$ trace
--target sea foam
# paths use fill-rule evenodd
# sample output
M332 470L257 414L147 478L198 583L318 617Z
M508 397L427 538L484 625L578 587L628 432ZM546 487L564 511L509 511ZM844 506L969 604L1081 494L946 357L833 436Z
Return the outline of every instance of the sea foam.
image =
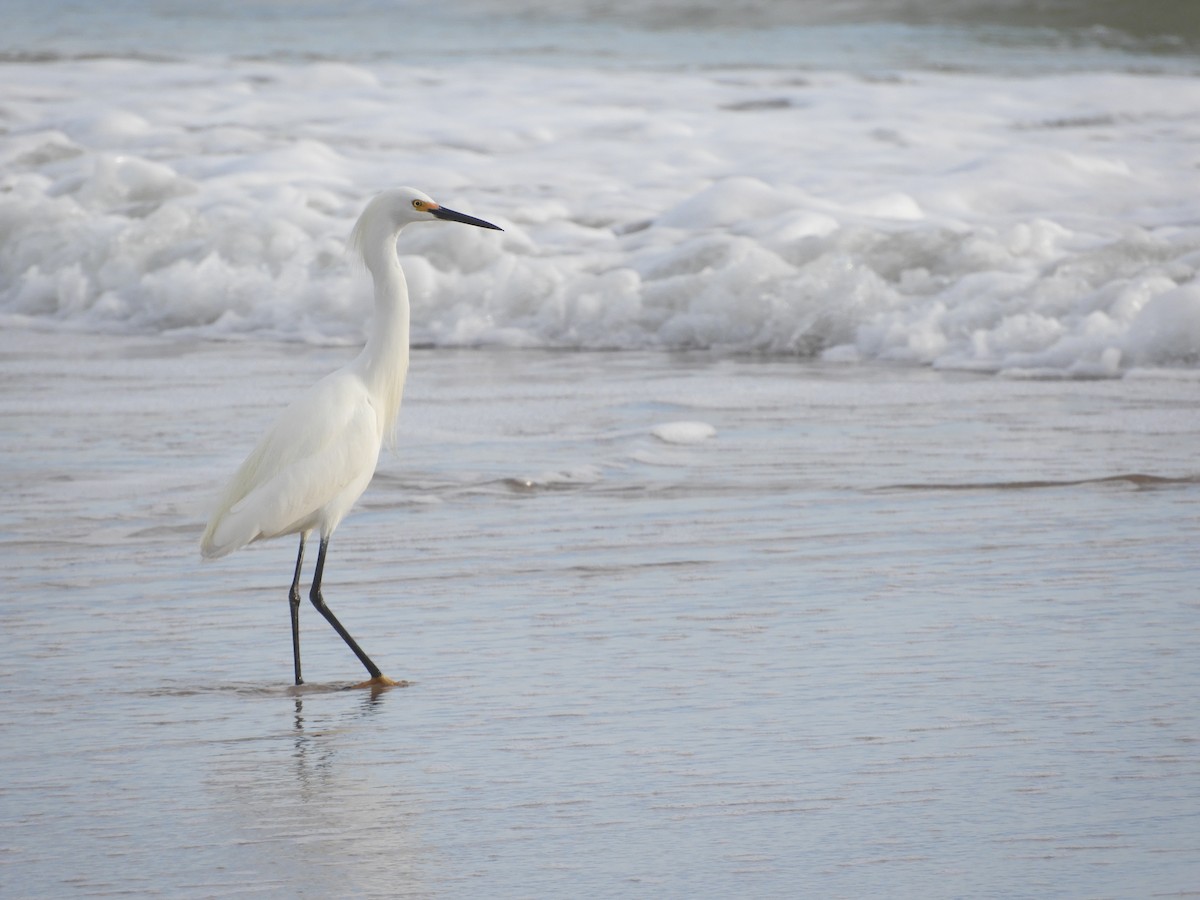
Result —
M656 438L665 443L672 444L696 444L701 443L715 436L716 428L709 423L696 421L677 421L662 424L654 427L651 432Z
M370 317L370 288L345 251L345 237L366 200L380 188L413 183L451 206L498 221L505 234L441 225L409 228L398 243L413 294L414 339L431 345L702 349L1085 377L1117 376L1135 366L1195 367L1200 361L1200 229L1194 214L1200 86L1194 79L1114 73L1033 78L927 73L884 79L778 70L688 71L546 70L516 65L426 68L229 61L78 61L1 65L0 314L6 323L44 327L332 342L360 341Z

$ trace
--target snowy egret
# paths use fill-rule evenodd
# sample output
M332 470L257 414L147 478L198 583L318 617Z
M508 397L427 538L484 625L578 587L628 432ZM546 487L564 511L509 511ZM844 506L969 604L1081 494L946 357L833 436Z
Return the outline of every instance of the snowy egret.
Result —
M407 286L396 252L397 233L407 224L438 219L498 230L497 225L442 207L425 194L409 187L387 190L370 201L353 229L351 243L362 257L374 280L375 314L372 331L362 351L349 364L325 377L288 406L239 468L220 497L200 544L204 558L218 558L257 540L299 533L299 550L289 596L296 685L302 684L299 638L300 582L306 541L314 529L320 532L320 544L309 599L365 666L374 685L396 684L383 674L333 614L322 597L321 586L330 536L372 479L383 439L391 432L399 409L409 360L409 306Z

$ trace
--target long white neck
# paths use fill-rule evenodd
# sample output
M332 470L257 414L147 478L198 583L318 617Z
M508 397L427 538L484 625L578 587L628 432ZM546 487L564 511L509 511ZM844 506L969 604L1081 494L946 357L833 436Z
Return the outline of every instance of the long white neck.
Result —
M379 404L385 438L390 436L400 406L409 360L410 330L410 311L407 285L395 250L395 231L381 229L377 233L364 235L361 245L364 261L374 280L375 312L371 333L366 344L354 364L372 395Z

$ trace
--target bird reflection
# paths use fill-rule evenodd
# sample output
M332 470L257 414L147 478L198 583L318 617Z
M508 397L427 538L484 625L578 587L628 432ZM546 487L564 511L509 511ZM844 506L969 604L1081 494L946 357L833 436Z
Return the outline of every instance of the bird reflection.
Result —
M337 754L337 742L330 739L348 729L351 723L378 714L383 707L384 698L388 692L387 685L372 688L360 696L357 703L343 712L339 718L340 724L315 729L307 719L304 708L304 697L298 694L294 696L293 728L294 734L294 755L297 781L304 787L311 786L315 776L326 777L332 773Z
M281 892L322 897L434 896L423 876L426 866L422 844L412 828L421 805L408 779L411 770L382 744L393 715L402 709L394 704L385 711L384 692L346 691L343 684L306 687L303 692L257 694L246 734L218 744L222 751L215 754L211 779L220 796L211 809L221 834L229 834L247 870L278 882Z

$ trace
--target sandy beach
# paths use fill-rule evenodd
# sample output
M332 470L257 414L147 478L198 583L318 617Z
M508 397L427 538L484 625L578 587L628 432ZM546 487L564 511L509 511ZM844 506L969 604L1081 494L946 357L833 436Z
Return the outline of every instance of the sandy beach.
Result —
M362 677L354 658L309 607L301 611L309 686L292 689L285 591L295 548L288 539L202 565L196 547L207 500L273 410L352 350L258 342L222 343L7 330L0 334L0 407L10 488L0 502L7 568L0 676L3 894L12 898L125 893L177 896L496 896L881 896L903 883L905 895L1124 896L1191 891L1196 883L1198 604L1195 374L1163 371L1104 381L1018 380L900 368L655 353L418 350L396 448L332 545L325 596L388 674L414 683L379 694L341 689Z

